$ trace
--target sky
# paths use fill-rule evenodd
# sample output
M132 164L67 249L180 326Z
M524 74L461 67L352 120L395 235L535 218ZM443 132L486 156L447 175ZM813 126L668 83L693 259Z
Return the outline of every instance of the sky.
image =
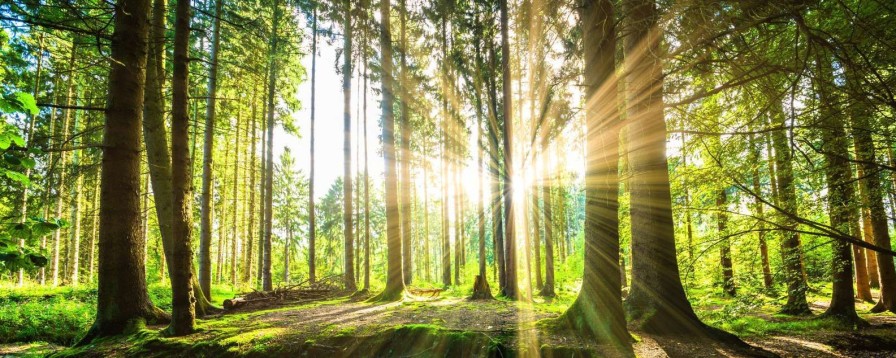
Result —
M322 37L318 38L318 46L316 86L315 130L316 134L315 153L315 198L318 199L324 196L329 188L343 173L343 107L342 76L336 72L337 50L341 48L341 43L328 44ZM297 168L307 175L310 170L310 152L311 80L312 56L304 56L301 62L308 74L307 80L300 84L297 94L302 104L301 109L293 114L293 120L299 130L298 136L287 133L279 126L275 134L275 162L285 146L290 149L296 159ZM382 156L378 154L380 129L378 124L381 113L379 106L380 97L368 89L367 109L369 161L371 178L375 183L382 175L384 166ZM354 132L358 127L357 105L362 95L358 90L359 81L363 83L363 78L358 78L356 73L352 83L352 143L354 147L356 139L360 139L360 145L363 150L363 139L356 137ZM309 54L311 49L310 36L303 43ZM369 81L367 87L380 85ZM360 158L363 170L363 152Z

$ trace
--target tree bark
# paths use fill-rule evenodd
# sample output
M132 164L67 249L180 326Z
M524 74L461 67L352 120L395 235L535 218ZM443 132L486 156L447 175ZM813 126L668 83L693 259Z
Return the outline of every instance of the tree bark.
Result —
M392 69L392 41L390 23L390 0L380 0L380 31L382 94L382 114L383 118L382 143L384 150L385 184L386 217L387 269L386 287L383 292L370 300L376 301L395 301L403 299L405 288L402 270L402 250L398 185L396 162L394 105Z
M148 51L146 88L144 98L143 134L156 214L160 232L165 262L170 273L173 256L173 234L172 229L173 205L171 159L164 121L165 107L163 91L165 79L164 64L164 47L166 26L165 21L167 0L153 0L153 14ZM196 275L194 274L193 290L196 301L196 313L204 315L216 309L201 291ZM191 264L191 270L195 269Z
M734 336L707 326L698 319L686 296L681 282L676 255L668 167L665 150L667 134L664 119L662 63L660 46L661 32L657 24L658 15L653 0L626 0L622 3L626 11L626 27L624 42L626 69L627 119L629 123L627 143L632 176L630 180L632 244L632 286L626 304L632 326L649 333L670 335L709 336L715 339L743 343ZM619 271L614 271L612 276L619 278ZM618 259L611 264L616 265Z
M501 37L503 105L503 136L504 172L502 177L504 185L503 192L505 224L505 253L505 266L506 282L501 293L505 297L512 299L518 299L518 293L515 224L513 200L514 184L513 149L513 124L511 76L509 38L509 15L507 0L499 0L501 24Z
M811 314L806 298L807 284L804 274L803 259L799 233L795 231L798 224L790 218L784 217L781 225L784 229L782 233L781 251L784 268L784 274L787 287L788 300L780 312L785 314L798 315L806 315ZM784 131L775 131L772 135L772 141L775 152L775 163L777 178L778 203L787 213L797 213L797 203L794 180L792 158L793 154ZM776 125L786 125L783 111L780 103L774 103L772 115Z
M90 344L95 338L119 334L130 328L138 328L141 322L158 322L166 320L167 316L153 305L147 293L142 252L139 205L140 132L147 51L149 0L134 0L130 1L119 1L114 9L114 30L111 40L111 65L108 90L108 106L105 115L101 192L99 252L99 276L96 321L78 345Z
M176 11L174 57L174 72L172 82L172 169L173 211L172 220L173 244L170 274L172 290L172 321L166 333L176 336L191 334L195 328L195 299L192 286L193 277L192 266L192 181L189 142L188 87L188 64L191 10L190 1L182 1L177 4Z
M555 297L554 241L553 228L554 227L553 212L553 200L551 191L551 187L554 183L553 171L549 170L545 164L545 156L543 151L541 158L543 171L545 176L544 181L541 187L544 206L544 227L545 233L544 237L545 247L545 282L539 294L545 297ZM543 146L545 152L547 147Z
M209 77L207 87L206 112L203 150L201 199L199 261L199 281L201 289L206 296L210 296L211 276L211 261L210 252L212 231L211 202L213 174L213 159L216 112L218 57L220 42L220 21L222 14L223 0L215 0L215 15L213 20L211 56L209 68Z
M312 28L312 59L311 82L310 126L309 185L309 244L308 253L309 283L314 284L316 280L315 250L316 246L316 220L314 190L315 184L315 121L316 99L316 79L317 41L318 37L317 32L317 8L315 3L313 11Z
M278 30L281 13L279 0L275 0L273 4L273 17L270 46L270 72L268 80L267 110L267 135L265 176L264 227L264 236L262 268L262 290L269 291L273 289L271 267L272 254L271 247L272 240L273 172L273 144L274 124L276 109L274 102L276 91L278 68L277 56L278 52Z
M413 276L413 270L411 228L412 223L410 195L411 187L411 178L410 169L413 164L410 148L411 128L408 100L411 95L411 91L408 87L406 55L408 51L406 28L406 17L407 11L406 0L399 0L400 26L400 44L399 48L400 64L399 94L400 118L401 168L400 179L400 205L402 236L403 272L405 285L411 285Z
M621 297L621 285L619 269L618 175L619 115L616 103L615 46L616 48L613 4L608 0L583 0L579 11L583 38L585 100L586 106L585 200L584 267L582 288L573 304L562 316L574 329L627 355L631 355L631 338L626 329Z
M859 177L859 182L862 189L862 205L866 208L869 219L864 223L871 229L874 245L887 249L891 249L891 240L889 235L887 218L883 201L883 190L878 173L879 168L876 162L876 148L869 128L872 128L871 118L872 114L871 108L865 103L866 99L860 97L861 90L859 81L852 69L847 68L847 85L850 89L850 98L853 102L848 114L852 122L852 134L855 140L856 156L864 176ZM884 253L876 253L876 258L880 289L880 298L877 304L872 308L872 312L880 312L887 311L896 312L896 270L892 256Z
M826 163L825 173L828 189L828 208L831 225L840 232L849 233L851 214L850 202L855 198L850 162L841 154L848 153L848 140L834 96L833 70L830 58L822 52L816 56L816 75L813 79L815 89L818 94L820 102L827 104L820 109L819 118L823 129L820 130L824 155ZM833 278L831 303L823 316L834 317L852 327L857 324L868 324L856 314L854 297L851 245L841 240L832 240L832 274Z
M353 291L357 290L354 269L354 246L352 196L353 183L351 169L351 115L350 110L351 94L352 58L352 31L351 0L343 0L344 10L344 32L343 65L342 69L343 81L344 114L343 119L344 148L343 195L343 223L344 245L344 265L343 282L346 290Z

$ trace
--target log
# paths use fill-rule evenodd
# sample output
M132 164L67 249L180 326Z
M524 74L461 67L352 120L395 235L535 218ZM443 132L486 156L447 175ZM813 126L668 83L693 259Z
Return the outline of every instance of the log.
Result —
M229 310L231 310L242 306L246 304L247 300L241 297L236 297L236 298L224 300L223 305L224 309Z

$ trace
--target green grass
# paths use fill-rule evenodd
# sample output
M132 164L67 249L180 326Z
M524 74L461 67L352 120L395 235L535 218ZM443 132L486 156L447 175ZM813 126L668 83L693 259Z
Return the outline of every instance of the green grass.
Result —
M93 322L95 316L97 288L85 287L59 287L55 288L35 287L0 289L0 343L27 342L36 342L41 341L61 345L72 345L84 334ZM171 293L168 285L156 283L149 285L148 292L152 301L163 310L170 311ZM213 303L220 305L223 299L233 297L234 291L230 286L212 286Z

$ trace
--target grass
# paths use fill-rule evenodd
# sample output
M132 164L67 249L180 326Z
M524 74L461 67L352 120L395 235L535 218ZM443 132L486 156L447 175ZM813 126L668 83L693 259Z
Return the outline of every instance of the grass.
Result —
M97 291L95 287L35 287L0 289L0 344L19 342L44 342L69 346L73 344L85 333L95 318L96 300ZM148 290L150 298L156 305L164 310L170 310L171 295L169 286L157 283L149 285ZM233 296L234 290L229 286L212 286L213 303L219 304L222 300Z

